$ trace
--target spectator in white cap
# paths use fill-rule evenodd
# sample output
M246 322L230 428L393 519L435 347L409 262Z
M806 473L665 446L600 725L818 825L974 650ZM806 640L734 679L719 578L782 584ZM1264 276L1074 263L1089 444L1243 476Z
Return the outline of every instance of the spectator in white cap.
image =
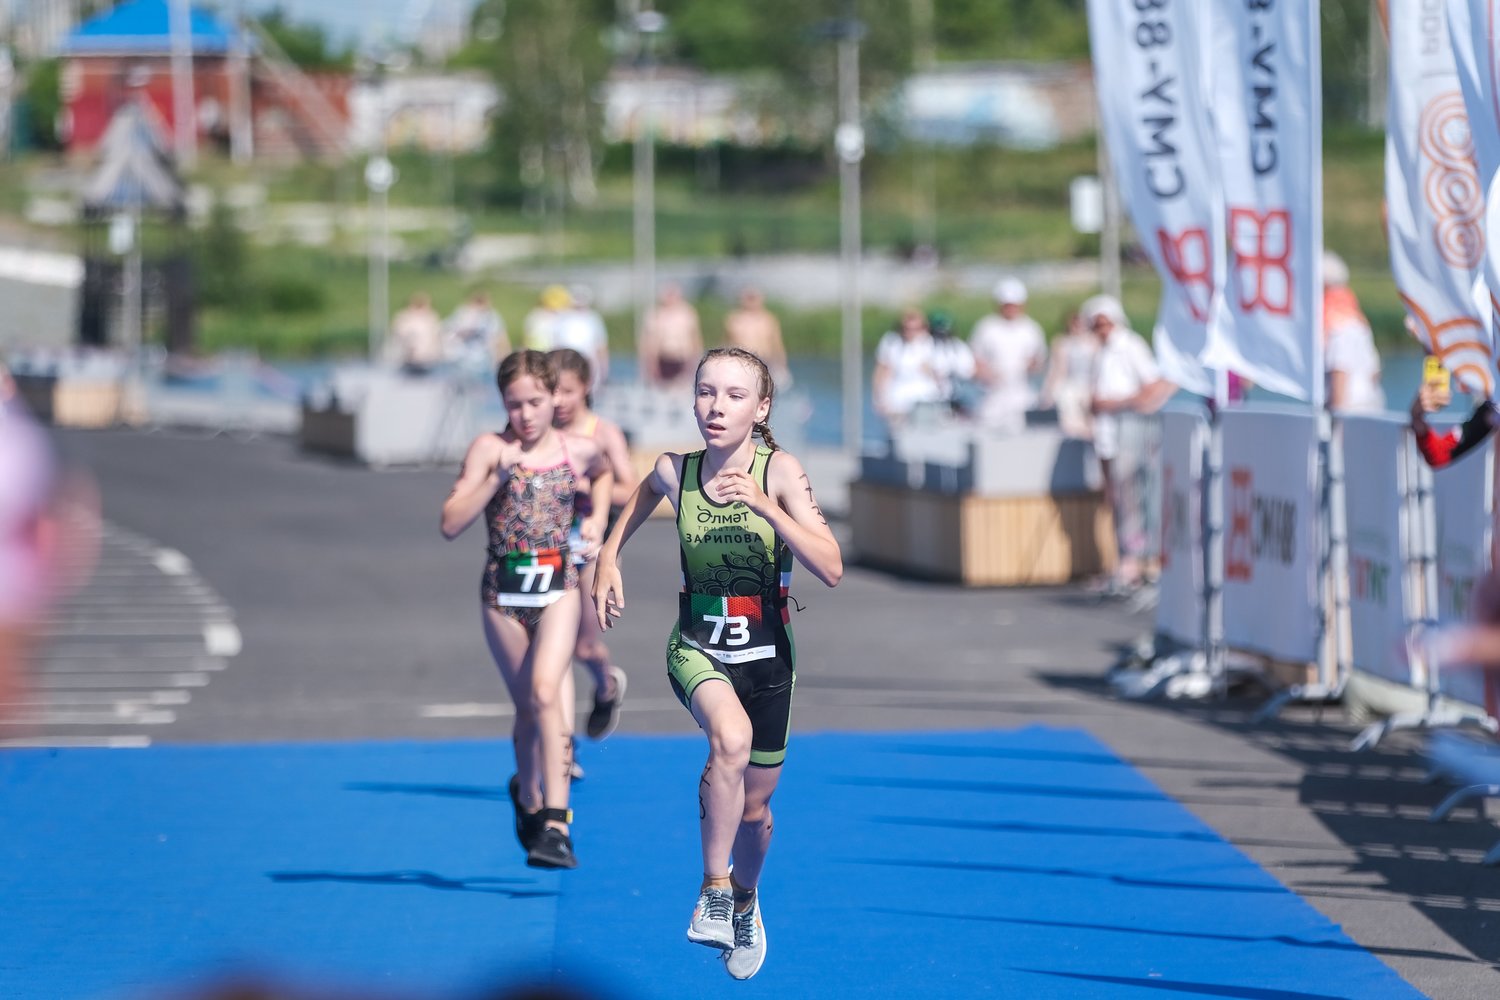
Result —
M970 345L975 361L977 379L985 392L977 414L980 424L988 428L1010 432L1024 428L1026 411L1034 405L1035 398L1030 379L1044 368L1047 355L1044 333L1038 323L1026 314L1027 291L1023 283L1014 277L1006 277L996 284L993 291L995 311L979 320L970 334Z
M1121 304L1111 296L1099 295L1086 300L1080 310L1083 321L1100 343L1093 374L1091 411L1094 415L1094 447L1103 473L1105 492L1113 512L1118 554L1112 590L1128 592L1142 584L1148 545L1141 471L1146 458L1144 440L1136 440L1141 424L1122 420L1122 415L1153 413L1170 398L1176 387L1162 376L1150 347L1141 336L1130 329Z
M1347 265L1336 253L1325 252L1323 259L1323 295L1322 299L1326 404L1329 410L1348 413L1379 412L1384 409L1385 399L1380 383L1381 364L1370 326L1349 284L1350 276Z

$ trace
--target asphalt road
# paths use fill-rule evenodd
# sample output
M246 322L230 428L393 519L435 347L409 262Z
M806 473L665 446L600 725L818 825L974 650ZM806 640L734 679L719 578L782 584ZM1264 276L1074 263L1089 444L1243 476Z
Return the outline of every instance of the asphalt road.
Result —
M38 675L46 697L85 681L127 706L113 721L60 722L43 714L0 737L83 741L228 742L496 737L509 732L509 709L480 637L476 600L483 546L475 528L451 544L440 539L436 518L453 470L374 471L302 456L288 441L69 431L59 441L100 482L111 533L104 570L59 618L60 633ZM1294 711L1269 727L1249 724L1254 699L1199 705L1122 703L1109 698L1102 677L1121 645L1149 626L1149 619L1070 590L974 590L902 580L854 567L834 592L800 573L792 590L807 610L794 617L800 660L794 730L1016 728L1033 723L1086 729L1431 997L1496 996L1500 874L1477 863L1500 831L1472 812L1437 827L1424 818L1444 790L1426 785L1418 746L1410 737L1357 756L1344 749L1354 730L1331 712ZM694 725L673 699L663 677L662 649L675 604L677 558L668 522L649 523L625 551L628 617L609 637L616 660L632 675L624 731L686 732ZM85 657L107 661L138 688L127 698L103 668L92 673ZM149 635L112 625L121 619L147 621ZM139 692L179 691L152 708ZM190 676L191 685L156 688L157 679Z

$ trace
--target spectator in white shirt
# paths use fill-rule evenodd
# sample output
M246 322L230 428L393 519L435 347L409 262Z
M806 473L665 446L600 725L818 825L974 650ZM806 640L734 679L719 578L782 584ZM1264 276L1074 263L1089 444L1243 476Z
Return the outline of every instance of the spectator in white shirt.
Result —
M954 323L946 312L935 310L927 314L927 325L933 339L933 369L939 386L940 400L956 413L967 409L968 395L967 390L975 374L975 362L970 348L964 341L954 336Z
M1118 300L1101 294L1086 301L1080 309L1083 320L1099 341L1092 384L1093 441L1102 471L1106 496L1113 511L1118 554L1114 588L1129 591L1140 585L1146 556L1147 540L1144 492L1139 473L1145 459L1144 450L1123 433L1122 415L1151 413L1160 408L1175 391L1175 385L1163 378L1149 345L1131 329Z
M1045 365L1047 354L1044 334L1039 324L1026 313L1027 289L1018 279L1007 277L996 284L993 293L996 311L982 318L970 333L970 346L975 360L977 377L985 392L978 416L980 424L993 429L1013 432L1024 428L1026 411L1034 406L1035 398L1030 381Z
M590 391L595 390L608 379L609 367L608 333L602 318L594 308L592 290L584 286L574 286L570 291L570 301L567 307L561 310L553 321L551 350L570 349L577 352L590 362L591 374Z
M1380 382L1381 367L1371 328L1349 284L1350 277L1347 266L1338 255L1327 251L1324 256L1323 318L1326 403L1330 410L1347 413L1382 412L1386 406Z
M941 395L934 359L934 343L925 318L920 309L908 308L902 314L898 328L885 334L877 346L875 368L872 380L872 398L877 412L892 430L907 422L918 405L937 403Z

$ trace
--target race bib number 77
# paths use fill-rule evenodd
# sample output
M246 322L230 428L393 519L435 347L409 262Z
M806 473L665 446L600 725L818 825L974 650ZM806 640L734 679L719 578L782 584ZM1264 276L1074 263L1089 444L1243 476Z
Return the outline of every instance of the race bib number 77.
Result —
M500 560L498 579L498 603L505 606L543 607L553 603L564 591L566 556L565 550L555 548L535 551L506 552Z

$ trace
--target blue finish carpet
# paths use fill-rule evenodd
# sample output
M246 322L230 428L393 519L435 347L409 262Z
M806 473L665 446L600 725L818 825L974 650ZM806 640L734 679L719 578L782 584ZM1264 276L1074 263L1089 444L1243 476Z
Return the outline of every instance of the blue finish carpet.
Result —
M1255 1000L1418 997L1398 976L1089 735L1037 726L1008 732L796 735L774 804L776 837L761 888L770 951L762 973L747 984L729 980L714 952L683 937L700 878L696 789L705 749L701 737L620 737L581 749L589 778L575 786L577 872L529 870L514 840L504 782L513 767L507 742L338 744L11 752L0 756L0 993L10 1000L86 1000L150 996L231 970L259 970L287 980L443 1000L523 978L568 983L610 998L746 995L806 998L971 996L1140 998L1188 995Z

